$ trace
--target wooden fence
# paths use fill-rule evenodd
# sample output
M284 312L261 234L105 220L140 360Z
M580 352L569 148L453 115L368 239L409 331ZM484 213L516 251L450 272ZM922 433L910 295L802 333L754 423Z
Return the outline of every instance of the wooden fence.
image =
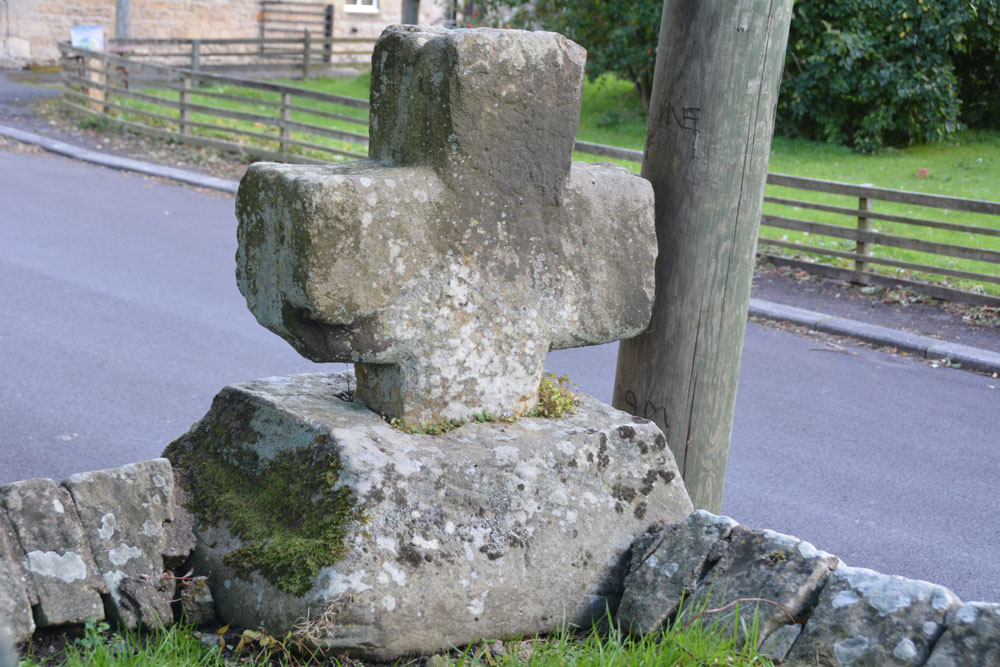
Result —
M256 76L309 77L337 67L368 65L375 42L372 38L334 38L315 33L307 28L292 37L186 39L113 39L108 42L107 51L137 62L216 72L247 72Z
M66 106L89 113L101 113L110 122L147 135L284 161L321 163L335 156L359 159L367 156L361 152L368 143L367 128L368 100L323 93L305 88L187 68L179 68L81 49L61 43L62 76ZM175 91L174 98L142 91L142 87L152 85L159 91ZM222 101L229 102L232 109L216 105ZM337 126L357 127L357 132Z
M291 86L212 72L197 66L198 40L165 40L172 43L192 45L192 67L181 68L108 53L99 53L60 44L67 105L87 113L104 113L109 121L144 134L281 161L318 163L334 159L360 159L366 156L369 101ZM926 218L874 210L874 201L1000 217L1000 202L965 199L769 173L769 192L778 187L852 198L858 204L838 205L810 201L797 194L793 197L765 195L764 203L797 211L808 210L839 216L845 223L820 222L766 213L761 217L761 227L808 233L808 244L760 236L760 247L780 248L852 263L853 269L771 255L775 262L796 265L817 273L868 284L909 284L926 294L978 305L1000 306L1000 297L870 272L873 265L1000 286L1000 250L985 249L981 244L960 245L880 232L871 221L884 221L926 230L937 229L978 237L1000 238L1000 227L941 221L938 215ZM924 253L935 259L954 258L987 263L982 272L887 257L872 250L877 247L896 248ZM640 164L643 152L577 141L576 151ZM814 242L819 237L853 241L853 250L837 250ZM152 84L159 90L177 91L174 99L142 92L141 86ZM247 43L256 40L202 40L201 44ZM238 102L239 109L221 107L204 101ZM138 101L147 108L133 106Z

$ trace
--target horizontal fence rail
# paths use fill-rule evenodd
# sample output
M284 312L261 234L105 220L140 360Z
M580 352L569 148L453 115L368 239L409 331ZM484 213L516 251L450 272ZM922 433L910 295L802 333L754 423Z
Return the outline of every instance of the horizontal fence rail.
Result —
M66 105L79 111L104 114L111 122L140 133L279 161L317 163L335 159L361 159L366 157L369 101L248 77L235 76L195 66L178 67L135 52L99 53L62 44L61 49ZM760 235L759 244L765 248L779 248L846 263L854 268L772 257L814 271L861 283L908 283L904 278L870 272L871 265L1000 286L1000 244L990 240L1000 238L1000 202L959 198L769 173L762 228L803 234L797 241ZM235 46L258 45L261 40L208 39L204 40L118 40L116 47L142 47L154 41L161 48L192 47L188 57L208 46L231 49ZM1000 306L1000 297L928 283L915 283L925 294L980 305ZM642 163L642 151L577 141L575 151L633 163ZM968 245L927 239L931 229L984 241ZM922 234L923 238L879 231L872 222L886 223ZM302 54L294 48L311 40L278 38L267 40L270 46L292 45L289 55ZM941 220L942 211L974 216L977 225ZM837 203L811 201L798 192L849 198ZM927 262L890 256L899 250L928 256ZM923 217L899 207L935 208L936 213ZM976 265L960 268L941 265L948 257ZM823 239L851 242L847 249L825 247ZM803 210L825 215L824 221L799 218ZM898 209L875 211L875 201ZM774 189L794 189L795 193L773 194ZM287 55L276 50L267 57Z

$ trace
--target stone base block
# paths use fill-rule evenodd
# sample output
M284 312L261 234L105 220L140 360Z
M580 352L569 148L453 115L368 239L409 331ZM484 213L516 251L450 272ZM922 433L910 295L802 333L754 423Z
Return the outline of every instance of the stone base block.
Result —
M471 423L441 436L408 435L395 430L350 395L354 377L344 374L270 378L225 388L216 398L208 415L164 452L185 480L197 520L196 574L208 574L221 619L279 634L294 627L326 648L382 661L413 653L429 654L481 638L530 635L558 628L564 623L588 624L618 606L630 545L652 522L679 522L693 509L664 438L655 425L582 396L575 416L559 419L524 419L514 423Z

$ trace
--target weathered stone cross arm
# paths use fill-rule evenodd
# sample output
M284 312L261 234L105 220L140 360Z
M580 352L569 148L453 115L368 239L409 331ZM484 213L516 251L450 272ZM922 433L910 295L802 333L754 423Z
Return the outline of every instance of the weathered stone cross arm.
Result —
M320 166L253 164L241 183L236 205L239 221L238 284L256 318L313 361L355 361L359 396L373 410L412 421L444 417L465 417L476 411L521 413L534 407L547 351L632 337L646 326L651 312L656 245L650 184L617 166L571 163L579 112L585 51L557 34L499 30L454 30L396 26L385 31L374 49L370 161Z

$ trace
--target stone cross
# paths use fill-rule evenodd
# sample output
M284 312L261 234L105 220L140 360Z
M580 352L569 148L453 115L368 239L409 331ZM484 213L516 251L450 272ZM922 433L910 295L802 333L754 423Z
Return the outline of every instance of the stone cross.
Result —
M653 298L653 271L657 248L653 218L653 194L648 182L615 165L571 163L584 77L585 50L555 33L484 29L458 30L394 25L381 34L373 54L369 161L317 166L254 164L243 177L237 197L238 229L237 282L258 322L288 340L302 354L311 360L356 362L357 396L372 410L411 421L466 417L476 412L523 413L536 405L545 356L551 350L602 343L636 335L648 324Z

